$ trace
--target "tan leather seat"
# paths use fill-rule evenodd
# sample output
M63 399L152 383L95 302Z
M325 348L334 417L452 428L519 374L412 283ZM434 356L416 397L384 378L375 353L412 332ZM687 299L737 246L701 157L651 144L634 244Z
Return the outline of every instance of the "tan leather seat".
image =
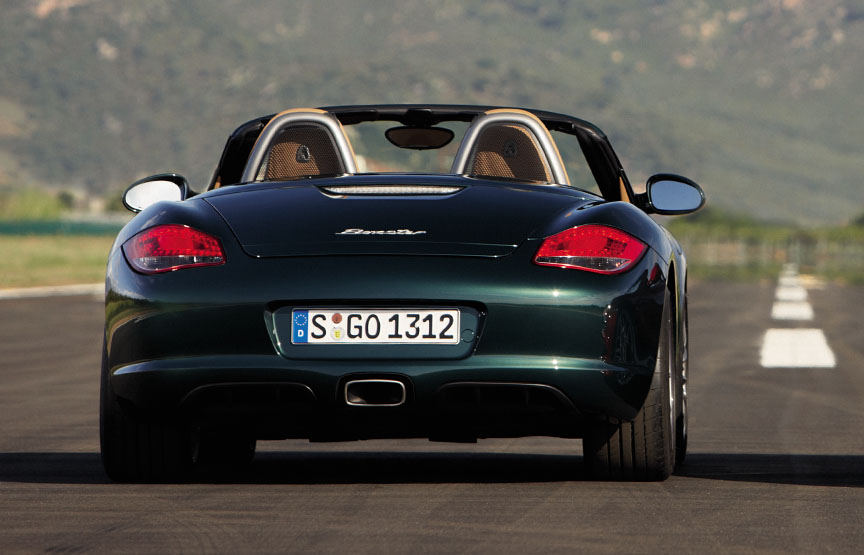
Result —
M273 117L261 133L253 149L244 172L244 181L287 180L310 177L356 173L356 163L351 145L340 123L329 113L316 109L295 109L282 112Z
M286 127L273 142L267 152L259 174L263 180L278 180L325 175L333 175L347 173L341 156L333 143L329 130L320 125L310 124L297 124Z
M453 164L452 173L487 178L503 178L550 184L570 184L556 146L544 124L534 115L524 110L508 109L497 109L486 112L475 119L467 131Z
M551 183L551 175L545 159L531 132L521 124L494 124L485 127L481 132L476 142L473 157L473 162L468 169L467 175L481 177L500 177L547 183Z

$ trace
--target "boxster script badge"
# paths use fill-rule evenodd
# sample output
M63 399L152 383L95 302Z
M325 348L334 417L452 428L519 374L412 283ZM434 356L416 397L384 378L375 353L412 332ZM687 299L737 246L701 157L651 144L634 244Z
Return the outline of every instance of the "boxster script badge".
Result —
M337 235L412 235L427 234L426 230L420 230L416 231L408 229L384 230L366 230L359 228L348 228L343 231L335 233Z

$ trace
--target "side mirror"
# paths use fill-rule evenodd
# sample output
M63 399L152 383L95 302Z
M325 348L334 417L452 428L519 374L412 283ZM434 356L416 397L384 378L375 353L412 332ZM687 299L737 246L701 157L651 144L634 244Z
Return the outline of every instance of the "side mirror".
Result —
M700 186L694 182L684 177L672 174L657 174L649 178L646 185L647 205L647 212L665 215L677 215L691 213L701 208L705 202L705 195Z
M138 181L129 186L123 195L122 200L125 207L133 212L140 212L151 205L161 201L181 201L186 199L189 195L188 183L185 178L177 174L170 173L151 176Z

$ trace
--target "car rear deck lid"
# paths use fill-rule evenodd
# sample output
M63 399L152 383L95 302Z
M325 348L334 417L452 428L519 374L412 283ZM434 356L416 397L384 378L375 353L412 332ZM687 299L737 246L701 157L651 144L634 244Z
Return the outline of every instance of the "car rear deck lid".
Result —
M532 231L564 208L579 203L580 198L571 194L545 194L524 186L491 185L460 178L426 182L417 177L403 180L382 177L376 180L351 178L350 182L333 180L326 183L295 184L283 186L237 186L235 194L210 194L203 196L226 220L247 253L260 257L369 254L468 256L502 256L510 253L529 237Z

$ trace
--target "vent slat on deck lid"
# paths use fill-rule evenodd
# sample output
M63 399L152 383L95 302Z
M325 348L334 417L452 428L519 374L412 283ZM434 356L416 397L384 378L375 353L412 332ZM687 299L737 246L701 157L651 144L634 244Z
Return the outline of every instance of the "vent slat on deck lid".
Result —
M461 191L464 187L427 185L341 185L337 186L320 187L324 192L335 195L446 195L455 193Z

